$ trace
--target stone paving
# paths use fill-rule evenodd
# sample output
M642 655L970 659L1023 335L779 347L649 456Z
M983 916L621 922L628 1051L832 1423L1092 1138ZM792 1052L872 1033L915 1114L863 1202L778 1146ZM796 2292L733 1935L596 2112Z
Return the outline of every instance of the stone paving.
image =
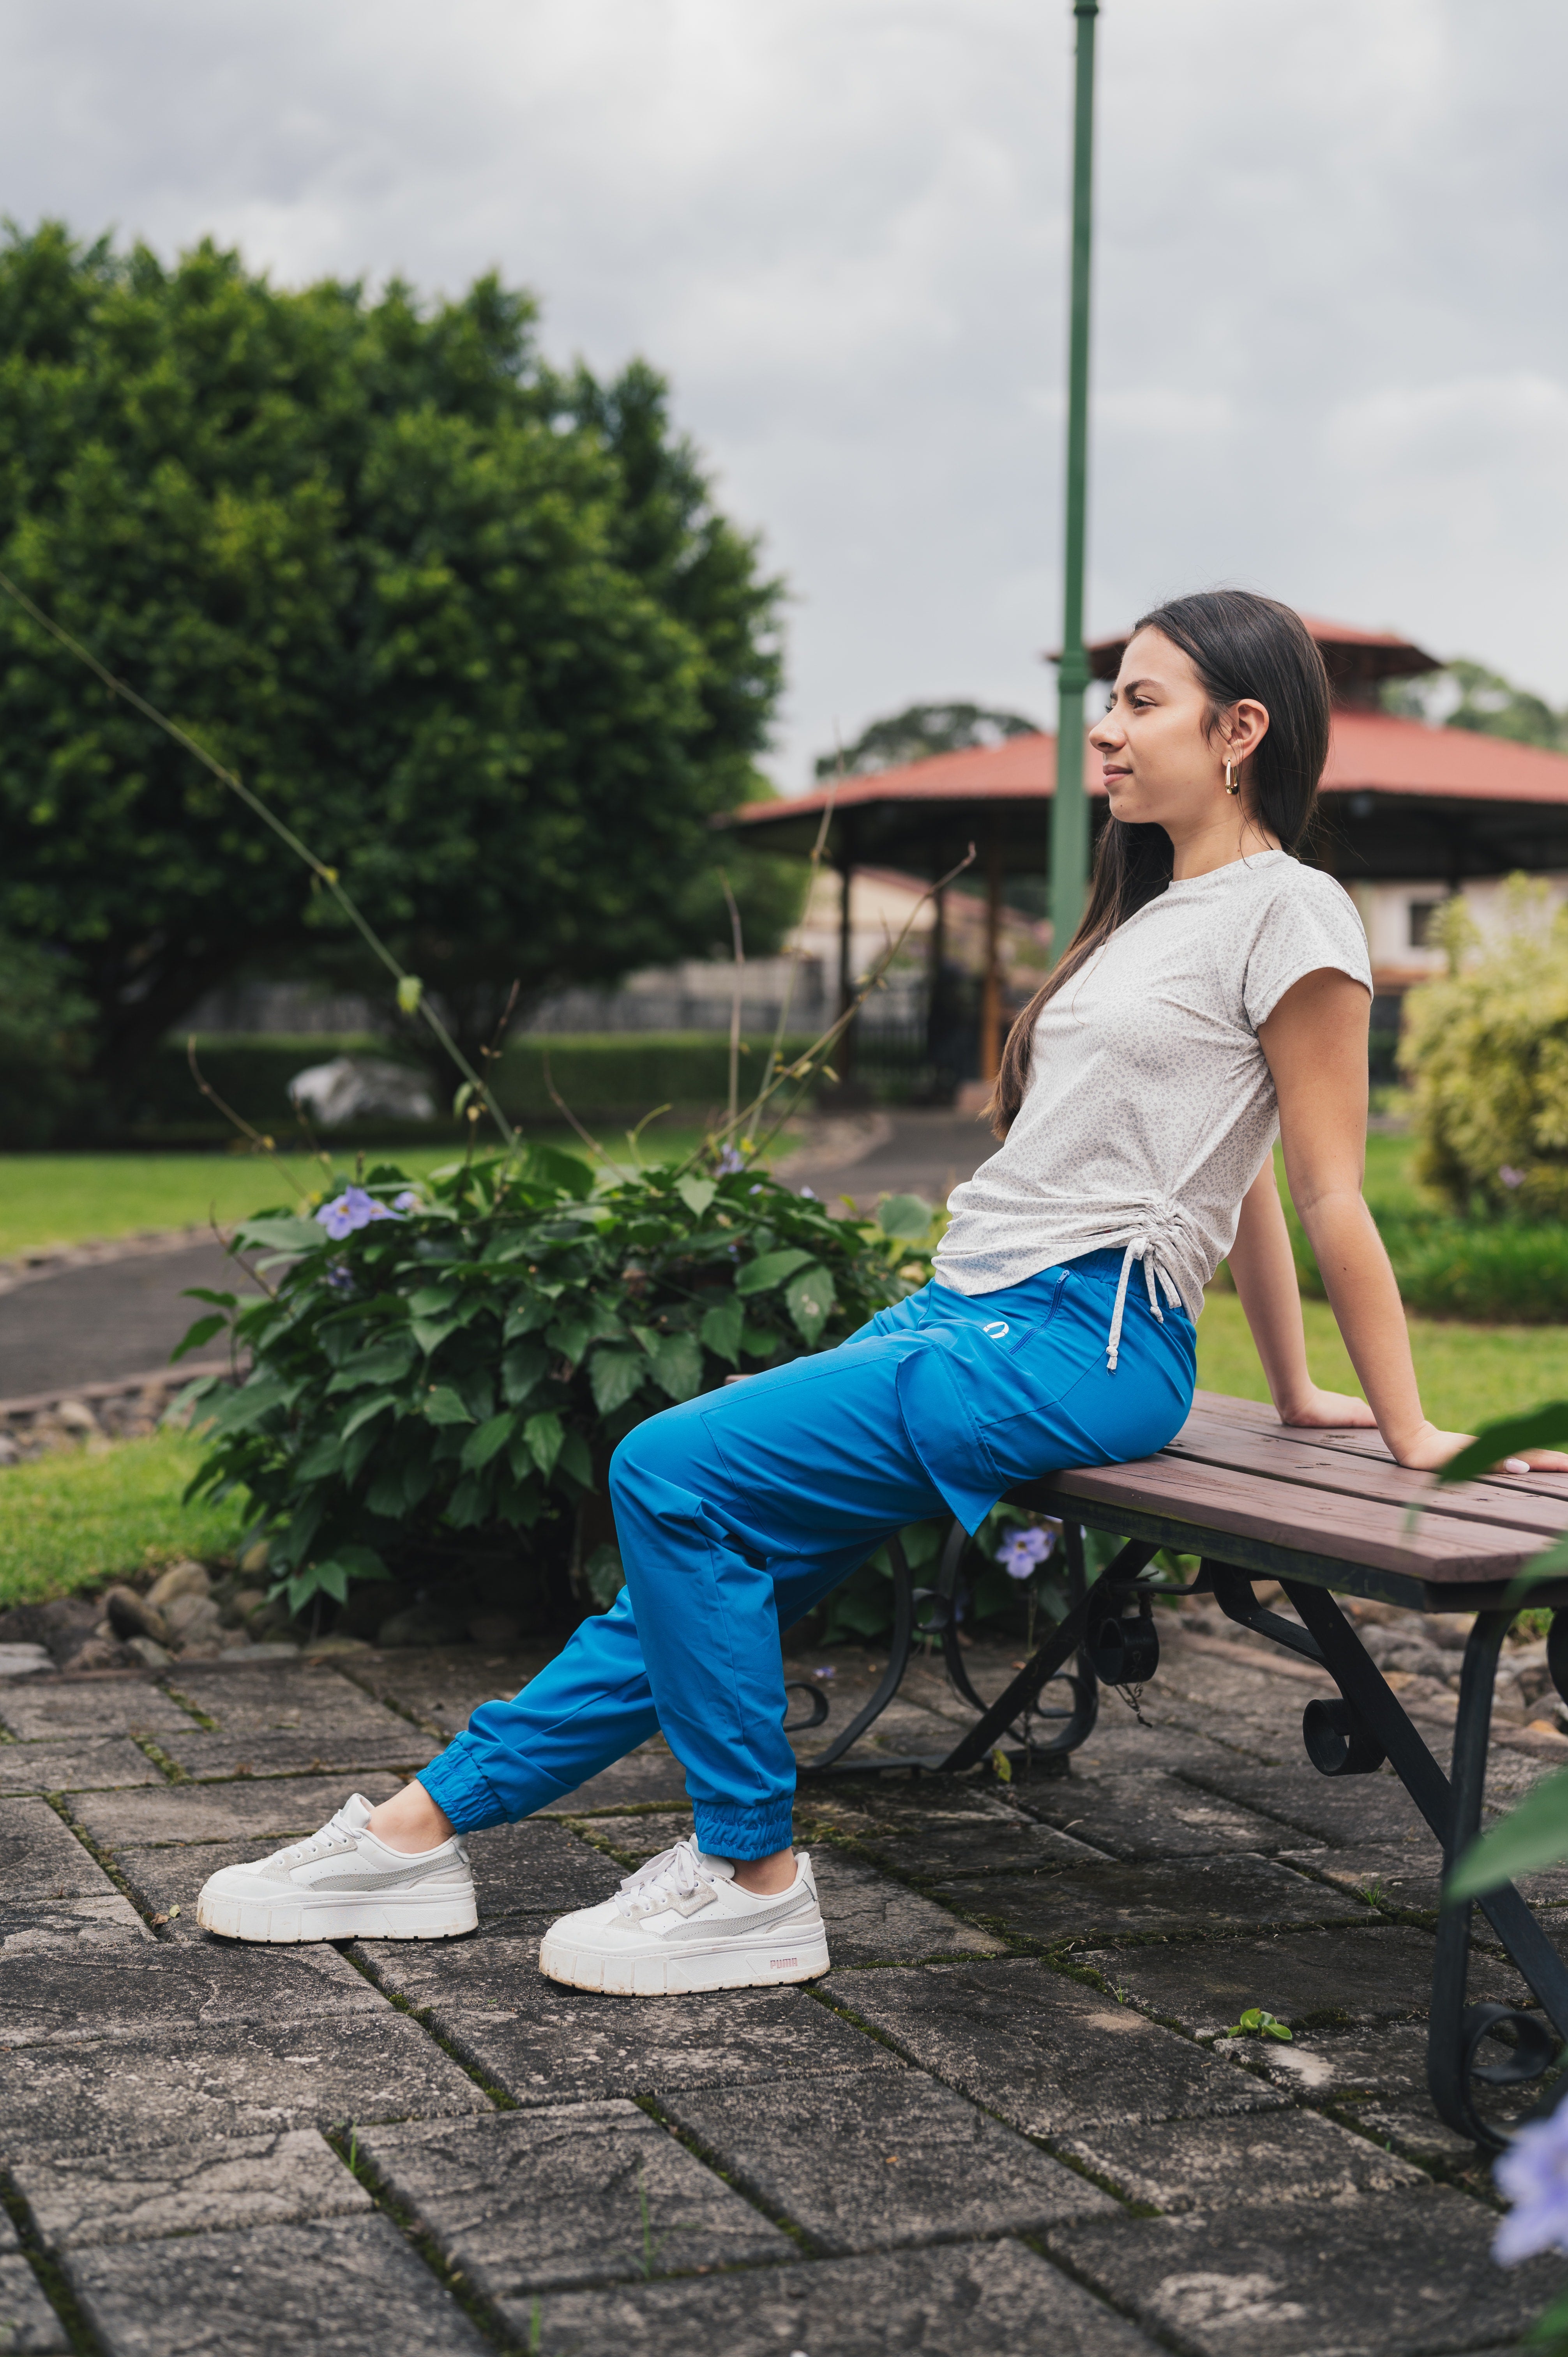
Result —
M800 1824L819 1868L834 1967L819 1986L664 2001L624 2000L555 1987L534 1966L542 1928L688 1829L679 1767L656 1741L543 1816L474 1836L480 1928L457 1942L244 1951L199 1933L192 1913L206 1875L316 1826L350 1788L389 1793L489 1695L514 1690L539 1663L459 1649L9 1679L0 1695L0 2349L151 2357L312 2351L395 2357L507 2351L560 2357L803 2357L1147 2356L1419 2357L1511 2348L1564 2277L1554 2260L1499 2271L1487 2254L1497 2218L1486 2165L1436 2120L1424 2090L1423 2033L1438 1859L1429 1835L1389 1775L1329 1783L1302 1762L1300 1675L1194 1616L1172 1617L1162 1671L1133 1710L1114 1694L1067 1778L942 1781L864 1775L802 1785ZM967 1716L921 1662L897 1706L895 1743L938 1749ZM1523 1790L1558 1742L1515 1718L1492 1763L1499 1803ZM830 1668L839 1724L875 1676L858 1652L790 1666ZM1505 1958L1477 1950L1474 1993L1529 2001ZM1295 2030L1289 2045L1229 2036L1243 2007L1264 2005ZM1406 1692L1441 1740L1445 1688ZM991 1691L1009 1662L976 1645L972 1674ZM1568 1932L1568 1878L1535 1891Z

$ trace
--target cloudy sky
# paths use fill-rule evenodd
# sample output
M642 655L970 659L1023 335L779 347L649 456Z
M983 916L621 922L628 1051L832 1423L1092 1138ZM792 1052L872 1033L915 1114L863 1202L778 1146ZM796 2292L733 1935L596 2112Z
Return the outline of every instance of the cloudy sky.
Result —
M548 350L608 370L639 351L663 369L731 511L757 530L790 587L790 692L772 765L783 785L803 782L811 753L912 698L973 694L1049 719L1054 689L1037 657L1058 629L1070 14L1067 0L9 0L0 22L0 210L27 226L47 214L174 251L209 231L287 284L331 273L452 291L489 265L539 293ZM1568 699L1568 314L1563 302L1568 8L1537 0L1103 0L1100 86L1089 625L1115 629L1163 593L1224 580L1269 589L1320 614L1408 630L1440 654L1474 653L1560 701Z

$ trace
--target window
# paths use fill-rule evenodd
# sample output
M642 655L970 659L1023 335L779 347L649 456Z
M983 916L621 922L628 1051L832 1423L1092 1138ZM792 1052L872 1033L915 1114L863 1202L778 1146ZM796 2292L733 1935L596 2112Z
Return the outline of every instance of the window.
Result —
M1444 904L1441 899L1412 900L1408 905L1408 931L1409 947L1417 950L1428 950L1437 946L1434 934L1434 922Z

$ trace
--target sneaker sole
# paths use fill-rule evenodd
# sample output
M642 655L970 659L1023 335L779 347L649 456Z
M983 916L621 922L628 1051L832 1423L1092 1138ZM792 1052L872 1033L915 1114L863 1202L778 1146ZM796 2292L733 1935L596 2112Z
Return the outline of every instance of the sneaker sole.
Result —
M354 1939L426 1940L451 1938L473 1932L478 1924L477 1904L471 1893L464 1900L448 1893L422 1903L414 1899L349 1901L312 1906L296 1902L220 1897L198 1901L198 1926L215 1935L254 1943L298 1943Z
M782 1952L735 1944L705 1954L650 1955L622 1959L596 1950L571 1947L545 1939L541 1944L538 1961L541 1973L557 1983L588 1991L634 1996L666 1996L745 1987L800 1983L821 1977L831 1969L825 1935Z

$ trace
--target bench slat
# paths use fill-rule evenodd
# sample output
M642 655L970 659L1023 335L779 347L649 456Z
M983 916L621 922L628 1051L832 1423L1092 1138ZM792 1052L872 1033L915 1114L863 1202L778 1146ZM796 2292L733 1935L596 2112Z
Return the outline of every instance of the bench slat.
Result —
M1281 1428L1266 1435L1196 1412L1163 1454L1394 1505L1455 1521L1478 1521L1546 1540L1568 1529L1568 1492L1550 1498L1526 1490L1514 1494L1501 1483L1472 1482L1442 1489L1430 1475L1387 1462L1374 1469L1364 1460L1320 1446L1305 1433Z
M1436 1582L1487 1581L1509 1577L1540 1550L1536 1538L1477 1519L1431 1521L1407 1533L1404 1507L1240 1471L1163 1456L1125 1465L1076 1469L1048 1477L1055 1491L1107 1504L1140 1505L1191 1523L1197 1536L1220 1541L1229 1534Z

